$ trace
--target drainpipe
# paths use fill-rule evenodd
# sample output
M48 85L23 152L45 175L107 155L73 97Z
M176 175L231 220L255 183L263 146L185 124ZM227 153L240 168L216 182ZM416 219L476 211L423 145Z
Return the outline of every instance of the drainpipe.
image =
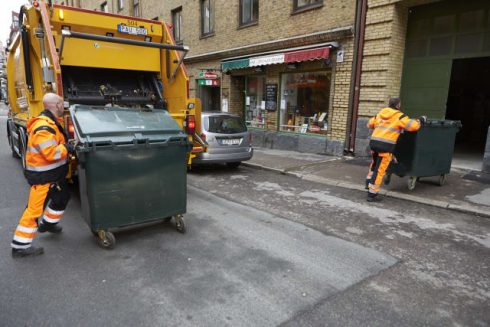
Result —
M357 122L359 105L362 65L365 33L367 6L367 0L358 0L356 6L355 38L354 43L353 68L352 67L351 84L349 98L349 114L348 129L346 135L346 146L343 152L353 154L355 149L355 143Z

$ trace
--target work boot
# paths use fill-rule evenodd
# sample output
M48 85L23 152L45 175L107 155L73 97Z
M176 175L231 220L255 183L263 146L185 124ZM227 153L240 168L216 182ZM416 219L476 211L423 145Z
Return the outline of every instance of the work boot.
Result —
M15 258L30 256L35 256L40 255L44 253L44 251L42 247L35 247L31 246L31 247L24 249L18 249L12 248L12 257Z
M56 234L61 233L62 229L62 227L57 224L48 224L42 222L42 220L39 224L38 228L38 232L42 233L47 232L54 233Z
M382 201L382 198L380 197L376 194L377 195L372 195L368 194L367 199L368 202L378 202Z

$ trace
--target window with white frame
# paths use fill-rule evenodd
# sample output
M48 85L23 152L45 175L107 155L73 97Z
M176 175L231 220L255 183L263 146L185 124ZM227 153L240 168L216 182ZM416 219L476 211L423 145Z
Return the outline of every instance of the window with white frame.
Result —
M140 5L139 0L133 0L133 16L138 17L142 16L141 15L140 10Z
M180 7L173 10L172 11L172 16L173 32L173 36L176 42L180 44L183 42L182 27L183 29L182 22L183 24L182 13L182 7Z
M204 36L214 33L214 0L201 0L201 35Z
M259 1L257 0L240 0L240 20L239 22L241 26L243 25L247 25L255 23L258 21L259 11Z
M124 7L124 0L117 0L118 11L121 11Z
M110 11L108 9L108 5L106 0L105 2L104 2L100 5L100 9L102 12L106 12Z

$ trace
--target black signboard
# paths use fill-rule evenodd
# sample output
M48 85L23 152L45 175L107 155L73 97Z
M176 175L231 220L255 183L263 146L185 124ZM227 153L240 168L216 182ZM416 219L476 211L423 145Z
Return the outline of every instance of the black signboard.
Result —
M266 110L275 111L277 108L277 93L278 85L276 84L266 84L266 97L265 108Z

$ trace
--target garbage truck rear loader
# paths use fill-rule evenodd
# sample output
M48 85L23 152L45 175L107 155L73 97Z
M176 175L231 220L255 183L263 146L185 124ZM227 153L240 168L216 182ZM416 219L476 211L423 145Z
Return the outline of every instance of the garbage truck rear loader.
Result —
M198 99L189 98L189 79L182 61L189 48L175 44L169 26L163 22L154 21L50 4L44 1L35 1L30 5L21 6L19 17L20 30L9 42L7 49L7 78L10 109L7 125L8 136L13 155L24 159L27 140L26 123L29 118L37 116L43 110L42 97L46 92L53 92L65 98L65 108L76 104L114 106L145 109L167 110L188 135L193 147L188 159L189 166L197 153L206 150L206 143L199 138L200 103ZM65 128L73 136L73 127L67 109L64 120Z

